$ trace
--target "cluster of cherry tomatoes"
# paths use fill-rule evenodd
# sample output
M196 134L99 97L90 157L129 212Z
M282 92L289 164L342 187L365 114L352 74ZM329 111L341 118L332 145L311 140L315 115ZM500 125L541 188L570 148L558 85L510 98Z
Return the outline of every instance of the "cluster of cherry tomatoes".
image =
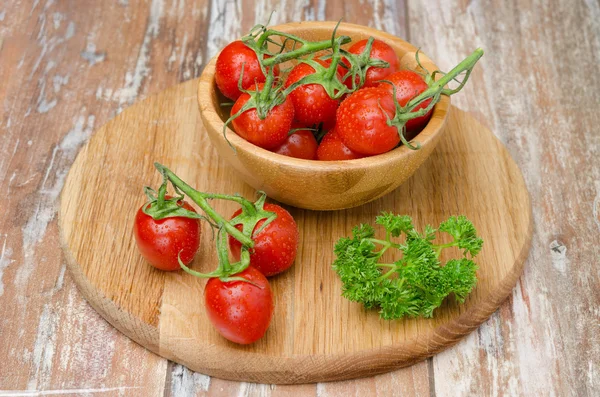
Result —
M166 271L175 271L181 268L198 277L209 278L204 290L205 306L208 317L219 333L230 341L242 344L251 343L261 338L268 328L272 317L274 304L272 293L267 277L273 276L287 270L295 261L299 238L298 227L289 212L276 204L264 203L264 194L255 204L239 196L216 195L196 191L181 181L166 168L158 165L165 176L165 190L168 179L185 193L204 211L206 217L200 216L192 206L181 197L172 197L162 193L150 195L150 201L137 210L134 223L134 235L140 253L155 268ZM217 247L219 258L219 267L213 272L203 274L187 268L198 252L201 239L200 219L205 219L218 228ZM211 209L206 199L219 199L232 200L242 205L227 221Z
M261 63L259 55L265 60L273 56L260 53L242 41L235 41L226 46L219 55L216 62L215 81L222 94L235 102L231 110L233 128L239 136L260 147L287 156L310 160L350 160L388 152L399 145L404 133L409 139L415 136L427 123L431 115L430 99L424 100L411 110L427 109L426 114L410 119L400 127L391 123L398 109L429 88L422 75L412 70L400 70L400 63L394 49L384 42L373 38L357 41L334 62L330 53L321 58L313 55L307 58L298 58L296 65L284 74L276 64L266 69ZM260 97L265 88L274 90L277 85L281 86L279 102L264 116L255 108L243 108L253 96ZM338 98L326 90L325 85L316 75L327 75L327 69L331 69L335 78L349 89ZM351 72L349 55L361 56L365 59L383 61L384 66L369 66L362 64L363 79ZM269 73L276 77L269 82Z

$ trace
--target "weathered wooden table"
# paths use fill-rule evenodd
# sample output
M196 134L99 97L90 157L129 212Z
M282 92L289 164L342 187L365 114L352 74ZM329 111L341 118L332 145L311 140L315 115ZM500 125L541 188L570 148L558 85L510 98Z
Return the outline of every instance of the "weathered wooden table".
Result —
M0 183L3 190L0 223L0 395L96 394L103 395L312 395L327 396L406 395L600 395L600 72L600 2L592 0L536 1L369 1L343 0L316 1L100 0L7 0L0 3ZM206 61L224 45L276 10L272 22L336 19L376 27L397 35L420 47L443 68L449 67L479 45L487 51L467 87L453 99L453 104L473 113L499 136L522 169L532 197L535 225L532 250L524 274L510 298L482 327L451 349L413 367L370 378L337 383L294 386L255 385L212 379L153 355L114 330L83 300L67 273L59 246L55 216L57 201L66 174L79 149L93 131L130 104L150 94L199 75Z

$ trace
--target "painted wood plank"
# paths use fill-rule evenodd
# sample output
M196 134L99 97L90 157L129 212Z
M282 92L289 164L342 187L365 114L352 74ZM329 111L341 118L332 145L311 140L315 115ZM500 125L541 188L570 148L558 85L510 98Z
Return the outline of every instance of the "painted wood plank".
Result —
M486 324L455 348L434 357L435 393L440 396L476 393L487 395L598 395L600 314L597 310L600 294L589 287L600 281L598 262L600 237L597 214L600 173L597 160L600 148L600 135L598 131L600 95L593 87L600 87L600 78L596 72L600 59L600 8L597 2L583 1L468 1L440 1L424 3L412 2L409 12L412 42L445 68L477 46L483 46L487 52L469 84L462 93L453 98L453 103L480 115L507 146L523 171L532 196L535 224L533 248L519 287L514 290L512 298ZM450 11L443 13L430 12L442 7Z

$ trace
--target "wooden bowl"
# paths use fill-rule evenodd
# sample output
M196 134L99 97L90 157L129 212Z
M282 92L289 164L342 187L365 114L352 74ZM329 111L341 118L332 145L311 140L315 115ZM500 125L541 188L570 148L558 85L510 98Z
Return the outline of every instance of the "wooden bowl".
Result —
M241 138L230 128L227 132L227 137L236 150L230 147L222 133L224 122L230 115L219 104L228 101L217 89L214 78L216 55L205 68L200 78L198 97L201 118L211 141L221 157L235 169L243 180L256 189L265 191L269 197L293 206L315 210L335 210L354 207L376 199L394 190L409 178L432 152L443 132L450 104L450 98L444 95L435 107L430 121L414 140L421 143L421 150L410 150L404 145L384 154L355 160L335 161L321 161L297 159L277 154L261 148ZM363 26L343 23L338 28L337 35L348 35L355 41L372 36L392 46L398 55L402 68L416 69L415 55L416 47L396 37L381 31ZM337 22L302 22L279 25L272 28L312 40L323 40L329 38ZM431 72L439 68L423 54L419 53L421 64Z

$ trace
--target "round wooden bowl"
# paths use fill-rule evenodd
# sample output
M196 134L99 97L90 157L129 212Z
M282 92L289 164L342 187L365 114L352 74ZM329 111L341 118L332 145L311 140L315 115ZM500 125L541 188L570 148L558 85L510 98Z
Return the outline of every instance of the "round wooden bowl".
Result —
M413 151L403 145L385 154L355 160L335 161L321 161L297 159L277 154L261 148L241 138L231 129L227 129L227 137L236 150L231 148L222 134L224 122L230 115L220 104L228 101L217 89L214 78L216 55L206 67L201 75L198 90L198 100L202 120L211 141L222 158L233 167L244 181L256 189L265 191L269 197L293 206L315 210L335 210L354 207L376 199L394 190L409 178L432 152L443 132L450 104L450 98L444 95L435 107L430 121L414 140L420 142L421 149ZM415 53L417 48L405 41L384 32L363 26L343 23L338 28L337 34L350 36L355 41L372 36L389 44L397 52L402 68L416 69ZM309 40L323 40L329 38L337 22L330 22L290 23L273 27L277 30L293 34ZM431 72L439 68L423 54L419 53L421 64Z

